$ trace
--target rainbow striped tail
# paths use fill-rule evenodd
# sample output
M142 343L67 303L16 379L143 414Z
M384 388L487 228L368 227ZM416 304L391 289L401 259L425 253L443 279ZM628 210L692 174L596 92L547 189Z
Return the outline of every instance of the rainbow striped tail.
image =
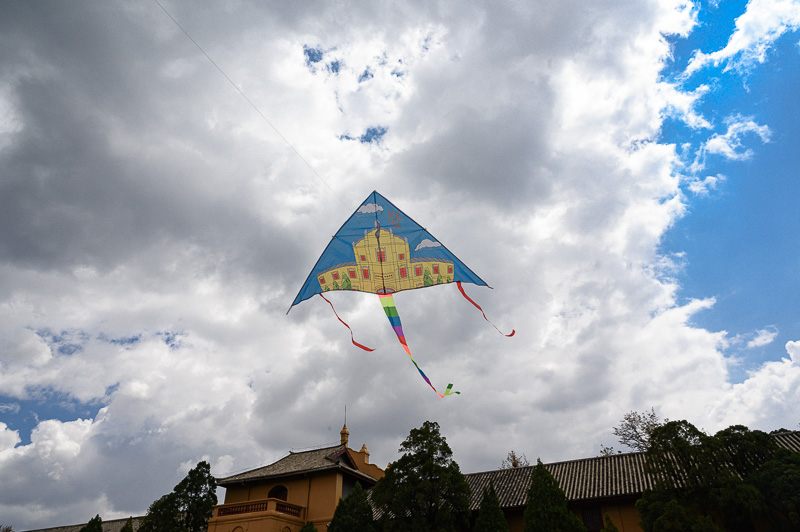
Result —
M453 383L449 383L444 394L439 393L425 374L415 361L406 342L401 323L397 310L394 303L393 295L389 293L387 294L378 294L383 308L401 344L407 353L412 362L422 377L435 392L442 398L448 395L460 394L460 391L452 391Z

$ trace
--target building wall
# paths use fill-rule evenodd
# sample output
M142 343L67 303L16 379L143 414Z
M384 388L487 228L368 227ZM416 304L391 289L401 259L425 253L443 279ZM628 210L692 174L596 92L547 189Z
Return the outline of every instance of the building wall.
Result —
M620 532L641 532L642 530L639 524L640 518L635 509L635 499L607 502L599 504L600 510L603 517L608 513L613 522ZM510 532L524 532L524 507L503 508L504 515L509 526ZM569 508L578 518L582 520L582 511L580 511L588 505L574 505L570 504ZM473 521L477 517L477 513L473 513Z
M211 518L208 532L297 532L304 522L311 521L321 530L331 520L337 504L342 495L343 481L341 473L335 471L314 473L310 476L299 476L271 481L249 483L246 485L226 487L224 505L266 500L272 489L278 486L285 486L288 492L286 502L304 508L299 518L288 515L269 515L261 512ZM240 531L235 527L242 527Z

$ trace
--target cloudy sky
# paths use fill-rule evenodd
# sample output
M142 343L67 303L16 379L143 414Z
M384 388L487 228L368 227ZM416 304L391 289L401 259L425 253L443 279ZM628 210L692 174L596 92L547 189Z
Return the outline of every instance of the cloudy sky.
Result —
M611 429L627 411L654 409L661 417L687 419L710 433L735 423L761 429L798 428L800 400L799 153L800 2L783 0L487 2L128 2L5 2L0 37L0 483L0 521L21 530L141 514L203 458L218 477L268 463L293 450L337 442L346 407L352 447L366 443L376 464L391 462L410 429L435 419L466 472L495 469L510 450L548 462L597 455L602 445L616 445ZM336 309L372 353L357 349L324 300L315 297L285 312L331 236L372 190L377 190L431 232L494 289L465 286L501 330L517 329L514 338L501 337L451 285L400 293L395 301L414 357L439 389L452 382L462 395L440 399L421 380L386 320L377 297L359 293L331 294Z

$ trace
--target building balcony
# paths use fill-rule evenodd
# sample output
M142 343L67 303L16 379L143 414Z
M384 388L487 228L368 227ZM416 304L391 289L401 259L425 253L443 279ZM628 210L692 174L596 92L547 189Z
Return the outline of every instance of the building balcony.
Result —
M242 523L256 520L263 521L278 521L290 525L302 525L306 519L306 508L298 505L274 498L269 498L214 506L212 517L209 521L209 532L217 531L222 532Z

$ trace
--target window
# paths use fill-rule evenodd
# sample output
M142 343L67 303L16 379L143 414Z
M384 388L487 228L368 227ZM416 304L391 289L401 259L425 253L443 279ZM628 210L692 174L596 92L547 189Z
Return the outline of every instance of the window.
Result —
M338 281L339 279L339 274L336 272L332 272L332 278L334 281Z
M400 267L399 272L400 279L401 278L406 278L407 276L407 271L406 267Z
M273 498L285 501L287 501L288 497L288 490L285 486L281 485L277 485L270 489L267 495L268 498Z
M386 254L385 249L381 249L376 251L377 259L378 262L385 262L386 260Z
M422 267L420 266L416 266L415 269L415 275L417 276L421 276L422 274Z
M398 260L405 260L404 253L400 253L399 255L398 253Z
M363 268L362 271L362 276L364 279L368 279L370 278L369 274L369 270L367 268Z
M433 274L439 274L439 266L438 264L434 264L433 267Z
M325 285L325 280L324 276L320 276L322 277L319 277L319 281L321 285Z
M447 272L450 275L454 274L453 273L453 267L452 265L448 265Z
M360 255L360 260L362 261L366 261L366 259L365 255Z
M348 272L349 276L351 279L355 279L356 277L356 273L355 269L349 269Z

